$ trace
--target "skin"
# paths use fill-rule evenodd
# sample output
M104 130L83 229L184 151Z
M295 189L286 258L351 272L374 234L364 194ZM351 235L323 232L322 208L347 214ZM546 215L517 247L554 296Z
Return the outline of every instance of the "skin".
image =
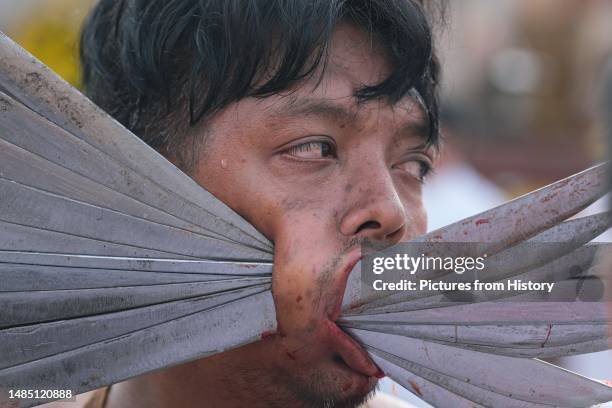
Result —
M317 74L285 94L260 99L246 98L228 107L207 123L205 148L191 176L250 222L275 244L275 263L273 275L273 294L277 310L278 332L258 342L211 357L136 378L114 386L108 400L108 407L286 407L355 406L373 390L381 373L362 349L335 324L349 271L360 256L360 243L388 246L421 234L426 231L426 216L422 203L422 172L433 162L433 151L423 146L426 129L425 116L417 103L408 96L393 106L385 101L371 101L358 105L353 93L364 84L375 84L386 77L389 67L386 57L364 32L349 24L340 24L335 30L329 51L329 63L320 82Z

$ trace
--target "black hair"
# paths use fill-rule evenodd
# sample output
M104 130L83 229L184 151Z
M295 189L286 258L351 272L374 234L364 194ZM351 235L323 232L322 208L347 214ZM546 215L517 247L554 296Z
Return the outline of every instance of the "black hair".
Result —
M430 144L438 143L438 108L437 95L439 65L433 47L431 24L421 2L416 0L99 0L85 22L81 35L80 52L85 92L98 105L155 149L176 155L182 147L189 129L234 102L249 96L263 97L284 91L314 73L315 69L326 62L326 52L335 26L341 21L350 21L368 33L386 48L392 67L390 74L380 83L358 89L355 96L361 101L383 98L395 103L413 88L420 94L429 116Z

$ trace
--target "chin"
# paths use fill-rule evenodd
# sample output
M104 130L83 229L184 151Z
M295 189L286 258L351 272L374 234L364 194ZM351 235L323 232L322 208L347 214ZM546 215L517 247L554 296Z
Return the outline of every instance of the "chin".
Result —
M345 363L339 355L332 355L324 360L310 364L296 364L284 367L285 375L281 377L288 390L306 407L350 408L359 406L375 393L378 379L374 377L369 377L353 370Z

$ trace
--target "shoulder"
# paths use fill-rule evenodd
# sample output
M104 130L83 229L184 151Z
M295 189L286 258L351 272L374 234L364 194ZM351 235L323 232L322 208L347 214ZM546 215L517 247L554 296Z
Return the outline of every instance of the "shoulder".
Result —
M106 395L108 391L108 387L104 387L93 391L90 391L76 395L75 401L74 399L69 401L65 400L56 401L40 405L39 408L105 408L104 404L105 404Z
M104 387L93 391L91 396L89 400L88 399L83 408L104 408L105 406L106 398L108 393L109 387Z

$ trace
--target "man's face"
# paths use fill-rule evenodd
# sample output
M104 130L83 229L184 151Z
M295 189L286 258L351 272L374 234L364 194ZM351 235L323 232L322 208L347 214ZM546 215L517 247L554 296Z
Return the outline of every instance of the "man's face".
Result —
M374 388L378 371L362 349L335 325L348 274L359 257L361 242L389 245L426 232L426 218L421 199L421 174L432 162L432 151L423 147L426 134L425 117L418 103L408 97L393 106L381 100L358 105L353 92L364 85L377 83L386 76L388 68L386 59L367 35L351 25L343 24L336 28L329 51L329 60L321 83L317 76L286 93L260 99L246 98L224 110L207 125L205 151L192 175L202 185L249 221L275 244L273 294L277 310L278 333L246 347L211 358L211 363L234 368L236 373L252 383L254 393L267 387L277 401L323 405L323 401L335 401L336 405L349 405L361 399Z

